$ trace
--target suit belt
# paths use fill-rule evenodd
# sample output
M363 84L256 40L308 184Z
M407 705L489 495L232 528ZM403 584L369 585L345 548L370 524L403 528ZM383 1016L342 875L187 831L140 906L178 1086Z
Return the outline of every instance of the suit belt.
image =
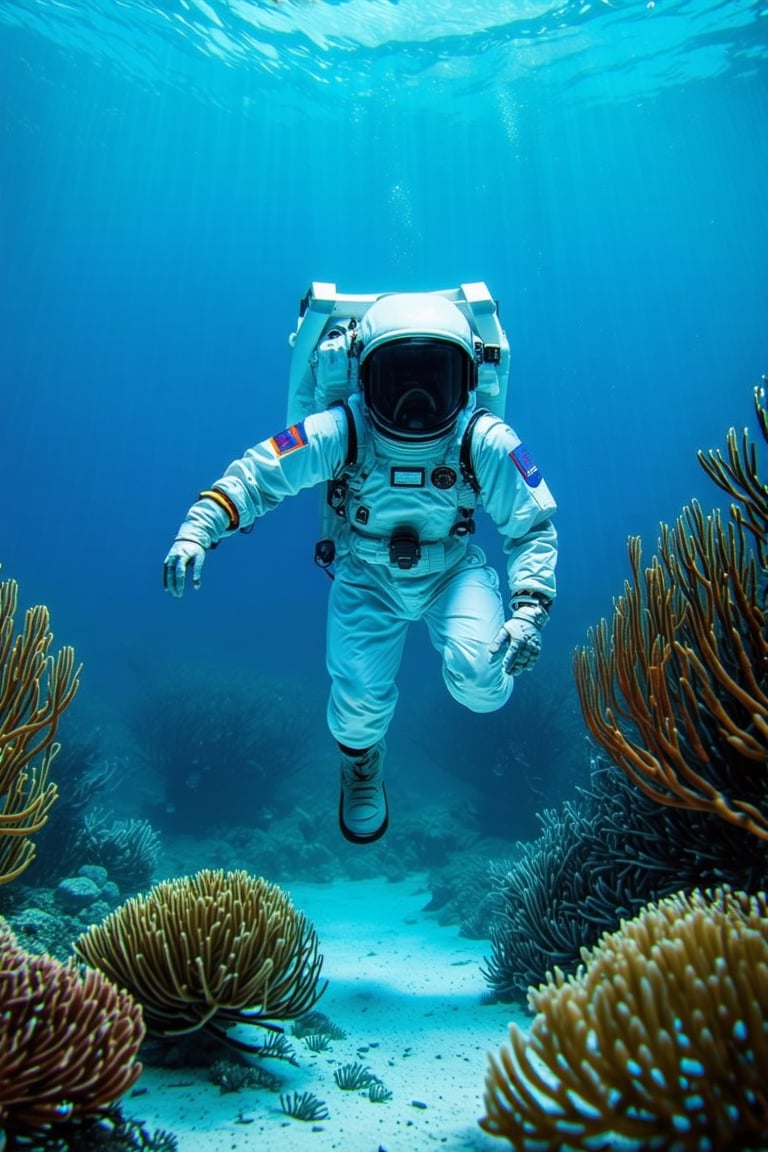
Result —
M408 541L394 535L391 539L366 537L353 530L349 533L349 546L352 553L366 563L388 567L394 575L417 576L435 572L441 572L456 562L466 549L466 538L454 537L448 542L422 542L417 540L409 550Z

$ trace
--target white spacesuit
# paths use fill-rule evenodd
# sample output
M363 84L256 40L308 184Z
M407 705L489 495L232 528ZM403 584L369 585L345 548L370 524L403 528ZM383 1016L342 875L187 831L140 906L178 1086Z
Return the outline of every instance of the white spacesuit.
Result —
M164 562L164 584L175 597L183 594L187 567L197 589L206 552L224 537L242 530L297 491L327 482L334 530L324 558L335 565L328 610L327 663L331 683L327 723L341 750L340 828L349 841L366 844L380 838L388 826L388 805L383 780L384 739L397 702L396 679L409 623L422 619L442 660L443 678L452 697L475 712L493 711L510 699L514 675L531 667L540 652L540 636L555 595L556 534L550 519L556 507L547 486L515 432L499 418L476 408L477 340L461 310L439 293L415 293L381 296L364 312L353 348L359 363L359 389L345 402L318 412L246 450L190 509ZM476 506L483 506L503 538L512 613L506 620L497 575L471 537Z

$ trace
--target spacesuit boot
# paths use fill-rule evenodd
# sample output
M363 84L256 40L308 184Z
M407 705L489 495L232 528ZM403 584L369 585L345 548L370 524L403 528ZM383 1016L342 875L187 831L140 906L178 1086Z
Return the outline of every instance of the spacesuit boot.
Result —
M341 790L339 808L339 821L341 832L348 841L359 844L371 843L383 836L387 829L389 816L387 800L383 780L384 741L380 742L368 749L357 751L341 746Z

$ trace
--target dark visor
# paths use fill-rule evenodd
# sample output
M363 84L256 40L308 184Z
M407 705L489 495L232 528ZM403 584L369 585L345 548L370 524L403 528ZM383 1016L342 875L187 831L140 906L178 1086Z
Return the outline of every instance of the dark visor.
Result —
M365 399L375 425L384 431L403 439L425 439L448 430L468 400L471 366L467 353L454 343L421 337L402 339L383 344L374 350L362 366Z

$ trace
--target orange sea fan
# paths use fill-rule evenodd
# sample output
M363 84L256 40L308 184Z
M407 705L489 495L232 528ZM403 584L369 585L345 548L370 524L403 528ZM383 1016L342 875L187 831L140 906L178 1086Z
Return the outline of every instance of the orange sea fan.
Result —
M42 604L26 611L22 630L17 630L18 584L13 580L2 580L0 584L0 885L18 878L34 859L35 849L32 837L43 828L58 794L55 784L49 779L51 765L59 748L55 740L60 717L71 703L78 688L79 669L74 666L74 650L67 645L54 656L49 653L53 640L48 609Z
M768 902L764 893L754 896L721 888L713 893L677 894L647 908L583 954L584 967L568 980L558 971L528 997L536 1016L527 1034L511 1023L508 1046L491 1056L485 1095L486 1114L479 1123L488 1132L505 1138L517 1149L595 1151L621 1136L633 1148L686 1152L742 1146L738 1141L768 1139L768 1017Z
M589 644L575 653L574 669L583 715L592 736L637 786L659 803L713 814L768 842L768 777L765 770L768 741L768 640L764 589L768 551L768 486L759 475L757 447L746 431L740 444L733 428L728 435L728 456L716 452L698 454L708 476L734 500L727 518L717 510L706 516L696 501L685 507L673 526L662 523L659 555L643 568L639 537L628 540L632 579L615 601L612 623L603 620L589 634ZM763 389L754 390L755 412L764 443L768 447L768 416Z

